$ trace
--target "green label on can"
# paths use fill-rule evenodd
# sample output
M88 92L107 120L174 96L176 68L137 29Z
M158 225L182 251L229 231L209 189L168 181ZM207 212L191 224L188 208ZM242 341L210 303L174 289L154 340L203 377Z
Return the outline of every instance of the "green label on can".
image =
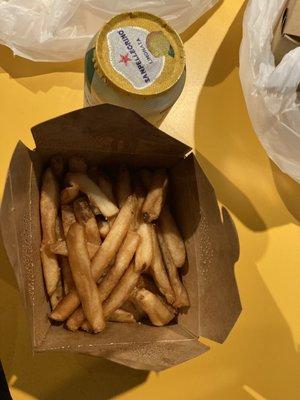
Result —
M91 89L91 85L93 78L95 70L94 65L93 59L94 53L94 47L93 47L89 50L88 50L85 56L85 65L86 81L88 85L89 89Z

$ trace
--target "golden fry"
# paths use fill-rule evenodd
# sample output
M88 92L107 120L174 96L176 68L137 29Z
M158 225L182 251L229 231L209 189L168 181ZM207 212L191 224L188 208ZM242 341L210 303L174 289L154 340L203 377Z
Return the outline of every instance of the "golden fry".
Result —
M40 209L42 232L42 238L41 255L45 282L48 295L51 296L57 287L60 280L60 269L55 255L50 252L47 248L48 245L56 241L56 221L58 213L59 195L59 191L58 184L54 175L50 168L48 168L43 175L41 192L40 203Z
M144 188L137 177L135 175L133 185L134 183L134 192L137 198L137 207L133 228L137 230L141 222L143 222L142 213L142 209L146 196L146 192Z
M60 300L62 299L63 295L63 289L61 280L59 280L58 284L54 292L51 294L50 299L51 308L54 309Z
M101 213L98 207L94 206L89 200L89 205L94 215L97 216L101 215Z
M57 258L56 254L52 253L48 247L49 245L42 244L40 251L44 278L47 292L50 297L55 291L60 281L60 269Z
M121 308L120 308L116 310L109 316L108 320L112 322L129 323L133 323L137 322L133 314Z
M185 245L183 240L179 232L178 228L174 219L167 205L165 205L162 210L159 219L159 224L162 235L170 253L176 267L179 268L183 266L185 262L186 256Z
M73 206L69 205L62 205L61 207L62 221L64 236L66 237L69 230L72 224L76 222L75 214L74 213Z
M81 327L83 323L86 319L85 313L84 312L82 306L79 306L68 318L66 322L66 328L72 331L76 331L77 330Z
M58 241L65 240L64 232L63 230L62 221L60 217L61 216L57 216L56 221L55 232L56 230L56 240Z
M84 198L80 197L81 198L76 199L73 204L74 210L75 215L77 220L85 229L86 238L88 242L99 246L101 242L100 235L96 220L94 215L88 203Z
M68 258L66 257L61 257L60 261L61 269L62 273L63 283L64 294L66 295L75 287L71 271Z
M66 242L63 240L59 240L61 241L58 241L49 245L49 248L52 253L66 257L68 256L68 251ZM87 248L90 259L92 259L98 250L99 248L99 246L89 242L87 242Z
M69 158L69 171L72 172L77 173L81 173L85 174L87 171L87 166L86 162L83 157L77 156L76 155Z
M135 270L133 262L131 264L122 277L111 293L109 297L104 301L103 306L103 310L105 318L109 317L115 310L122 306L122 305L129 297L132 291L136 285L139 279L141 272Z
M162 299L158 296L147 290L142 288L137 290L134 294L135 299L139 305L148 316L152 324L156 326L163 326L167 324L174 319L176 314L176 310L172 307L164 303Z
M127 165L121 165L118 172L116 185L115 189L119 208L120 207L122 207L126 200L127 200L128 196L132 194L130 175L129 171L126 166Z
M69 260L73 278L85 315L94 332L99 332L104 329L105 325L102 308L98 293L97 286L92 275L89 255L87 250L84 229L85 228L78 223L74 223L70 228L66 238L69 256Z
M64 257L68 256L68 252L66 242L63 240L57 240L59 241L50 244L49 247L50 251L55 254L57 255L66 256Z
M175 295L169 280L168 275L166 271L161 252L159 245L156 231L154 226L152 226L152 235L154 255L152 261L151 265L152 275L155 282L160 292L165 296L168 303L173 305L175 301Z
M128 267L134 255L139 243L140 237L137 233L133 231L129 231L123 243L120 248L118 253L116 257L115 263L101 281L98 286L101 302L103 302L107 298L122 276L125 271Z
M147 222L151 222L159 217L160 213L165 201L167 188L168 184L168 177L165 169L159 169L154 172L152 182L148 193L144 203L142 211L144 220Z
M138 322L142 320L145 315L144 311L141 309L133 297L132 292L129 297L122 305L122 309L130 313L134 316L135 321ZM133 292L135 290L134 288Z
M116 254L128 231L135 213L136 207L136 196L130 196L120 211L107 236L92 261L91 270L95 281L98 281L104 273ZM80 303L76 290L73 290L66 296L60 302L50 316L54 320L59 321L63 321L71 315L76 309Z
M138 234L134 232L129 231L123 243L120 248L116 258L115 263L101 281L98 286L99 296L101 303L106 299L117 284L120 279L127 268L135 253L140 238ZM77 330L81 325L85 319L84 312L80 306L68 319L66 325L70 330Z
M108 176L103 173L104 172L99 172L98 176L98 180L97 182L100 188L110 201L116 205L116 200L113 192L113 188L112 183Z
M137 231L141 238L139 245L136 252L135 259L135 267L137 271L144 271L150 267L152 261L153 255L153 242L152 237L151 226L143 221L139 226Z
M116 310L112 313L108 319L108 321L114 322L125 323L133 323L137 322L133 314L120 308ZM81 329L87 332L92 333L93 333L90 325L86 319L81 325Z
M157 234L160 247L166 267L171 285L173 289L175 296L175 301L174 306L178 308L184 307L190 305L188 295L186 290L178 274L178 270L175 265L172 258L168 248L164 240L160 229L157 229Z
M59 196L59 189L57 181L55 177L50 168L49 168L44 172L42 183L40 205L41 223L44 243L51 243L56 241L56 219L58 214Z
M99 208L100 212L106 217L109 218L115 216L119 211L115 204L111 202L108 198L102 191L87 175L80 173L69 173L68 176L68 180L71 185L77 185L83 193L85 193L93 205Z
M78 186L76 185L71 185L73 186L68 186L62 190L60 194L60 198L61 204L66 205L72 203L79 195L80 191Z
M101 219L100 218L97 222L98 227L101 239L105 239L108 234L110 229L110 225L108 221Z

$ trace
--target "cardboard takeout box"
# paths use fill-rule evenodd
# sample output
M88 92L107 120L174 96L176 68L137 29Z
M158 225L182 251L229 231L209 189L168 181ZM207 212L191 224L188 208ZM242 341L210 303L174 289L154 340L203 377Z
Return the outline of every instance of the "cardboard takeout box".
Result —
M242 310L234 274L234 265L239 256L239 244L234 225L227 211L223 208L221 217L214 191L189 147L154 127L132 111L109 105L101 105L75 111L40 124L31 129L37 147L33 152L19 142L12 157L6 183L1 210L1 229L5 247L16 276L19 288L22 295L32 332L33 346L35 351L70 351L100 356L136 368L150 370L162 370L190 359L206 352L209 348L197 339L202 336L218 342L223 342L231 330ZM176 324L160 328L146 325L109 323L104 332L94 335L79 331L74 333L68 331L61 326L52 326L47 316L50 309L44 286L40 256L39 186L45 162L57 152L67 157L73 154L80 154L90 162L102 164L118 164L125 161L129 166L169 167L172 192L172 208L185 240L188 261L184 273L183 280L190 297L191 305L187 313L180 315Z

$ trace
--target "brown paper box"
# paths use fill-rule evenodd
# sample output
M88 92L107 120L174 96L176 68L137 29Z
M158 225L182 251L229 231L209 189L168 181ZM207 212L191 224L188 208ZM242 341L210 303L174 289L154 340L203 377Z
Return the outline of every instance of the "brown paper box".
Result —
M36 148L33 152L19 142L11 159L1 210L1 227L4 244L15 274L25 305L32 331L33 345L35 351L62 350L101 356L134 368L159 371L183 362L206 352L210 348L198 341L199 335L223 343L241 312L241 305L234 275L234 265L239 256L239 244L234 225L227 211L223 208L221 217L214 191L200 167L190 148L154 127L133 112L116 106L101 105L82 109L45 122L32 128ZM180 315L177 324L159 328L146 325L109 323L107 329L100 334L92 335L82 332L71 333L60 326L51 325L47 317L50 307L45 294L40 257L39 185L44 163L54 154L58 152L66 156L82 154L88 161L109 164L126 163L133 166L164 166L169 168L173 197L172 207L185 240L188 260L183 279L191 300L191 306L187 313Z
M275 59L275 65L279 64L285 54L286 54L300 45L300 0L289 0L284 3L284 6L279 19L275 27L273 41L272 45L272 49Z

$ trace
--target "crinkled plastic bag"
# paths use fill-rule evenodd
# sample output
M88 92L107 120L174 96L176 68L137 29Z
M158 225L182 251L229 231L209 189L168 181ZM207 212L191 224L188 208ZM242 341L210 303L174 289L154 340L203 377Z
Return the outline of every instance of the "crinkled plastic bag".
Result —
M116 14L136 10L141 10L155 14L167 20L178 32L182 32L206 11L219 1L216 0L112 0L0 0L0 43L10 47L15 54L37 61L67 61L83 57L89 42L95 33L110 19Z
M276 67L271 47L274 26L278 19L283 6L284 0L250 0L244 17L243 36L240 54L240 76L247 105L254 129L263 146L271 159L276 163L281 170L300 183L300 95L297 89L300 82L300 47L285 55L280 64Z

